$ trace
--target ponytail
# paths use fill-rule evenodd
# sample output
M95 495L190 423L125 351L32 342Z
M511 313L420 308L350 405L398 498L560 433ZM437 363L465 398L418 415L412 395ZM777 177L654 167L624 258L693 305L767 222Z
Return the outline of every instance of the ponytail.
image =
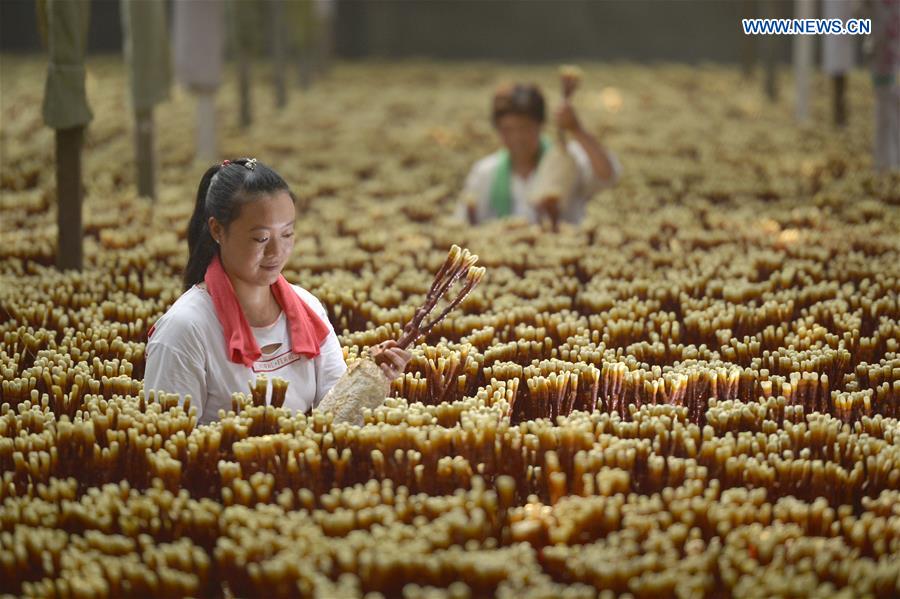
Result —
M183 290L186 291L204 279L206 270L213 258L218 252L218 247L211 235L208 224L208 214L206 208L206 198L212 180L221 168L218 164L206 170L202 178L197 193L194 211L188 225L187 237L189 252L189 258L183 274Z
M215 165L206 170L198 187L194 211L189 222L187 233L189 256L183 275L183 291L187 290L204 279L207 268L219 251L219 247L213 238L209 229L209 218L214 217L223 227L227 227L239 214L241 206L262 195L286 190L296 204L295 197L283 179L274 171L253 159L242 158Z

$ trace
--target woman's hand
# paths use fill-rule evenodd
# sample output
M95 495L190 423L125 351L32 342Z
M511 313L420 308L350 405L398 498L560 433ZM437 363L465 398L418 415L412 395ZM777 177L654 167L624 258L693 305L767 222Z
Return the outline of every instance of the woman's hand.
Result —
M389 380L393 380L403 374L412 356L411 352L398 347L396 340L389 340L376 345L371 351L371 355L374 360L379 366Z

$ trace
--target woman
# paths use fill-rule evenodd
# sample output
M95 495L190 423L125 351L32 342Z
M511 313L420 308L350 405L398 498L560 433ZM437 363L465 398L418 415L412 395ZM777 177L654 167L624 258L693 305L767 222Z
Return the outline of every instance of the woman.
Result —
M195 207L188 229L189 258L184 273L184 292L149 331L144 388L190 395L201 425L217 420L219 409L229 410L233 392L246 391L259 374L286 379L289 384L284 406L303 413L316 406L347 370L339 342L322 304L307 290L287 282L281 274L294 245L295 198L282 178L271 169L251 158L224 162L207 170L200 182ZM378 345L372 354L389 380L398 377L404 370L412 355L391 341Z
M486 220L508 216L520 216L532 222L538 222L539 212L527 201L535 183L535 172L543 154L550 144L540 136L545 119L545 101L539 89L531 84L502 85L494 95L492 106L492 121L504 148L478 161L471 170L466 180L457 216L475 224ZM620 177L621 167L615 156L598 142L596 138L584 129L571 103L564 101L556 113L556 124L570 135L566 147L578 166L579 183L560 216L561 220L577 224L584 216L587 200L599 189L613 186Z

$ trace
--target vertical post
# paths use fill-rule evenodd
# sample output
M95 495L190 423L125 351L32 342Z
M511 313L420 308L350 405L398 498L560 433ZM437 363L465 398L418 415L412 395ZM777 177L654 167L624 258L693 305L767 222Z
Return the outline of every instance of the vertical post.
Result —
M250 60L246 52L238 50L239 83L240 127L245 128L250 126L252 122L251 97L250 64Z
M845 100L846 88L846 74L854 68L856 60L855 36L831 35L826 35L821 37L822 59L822 69L830 77L832 88L832 119L836 127L843 127L847 121L847 108ZM848 0L822 0L822 17L826 19L840 19L843 23L855 16L855 3Z
M49 54L49 61L42 110L44 123L55 130L57 225L56 267L62 269L83 269L83 245L82 207L83 193L81 157L84 129L93 116L87 102L84 63L90 8L87 0L54 1L39 5L39 18L44 27Z
M286 76L285 70L286 66L286 50L284 21L285 15L283 0L270 0L270 16L272 36L273 72L273 79L276 107L280 109L286 105L287 101Z
M295 0L290 4L291 19L297 32L296 65L299 88L306 90L312 86L314 65L315 38L317 34L316 27L316 15L313 5L313 0Z
M315 65L316 73L321 76L327 75L332 66L334 38L334 13L335 9L334 0L315 0L314 11L316 16L314 20L316 28L316 47L315 51L316 57Z
M777 36L772 34L763 35L762 42L763 48L765 73L764 86L765 92L770 101L774 103L778 100L776 45ZM767 18L777 18L778 14L776 0L764 0L764 16Z
M57 205L57 219L58 231L56 265L60 270L69 269L81 270L83 266L83 250L82 201L83 197L81 156L84 126L78 126L70 128L57 129L55 133Z
M217 157L216 123L214 99L215 95L214 91L202 89L195 90L196 106L196 140L197 158L204 162L215 161Z
M196 102L195 159L206 162L215 161L217 157L215 100L215 94L221 83L226 25L225 14L226 3L221 1L211 2L191 0L174 0L173 34L174 42L175 70L179 81L189 89Z
M845 126L847 122L846 97L846 75L843 73L832 75L833 95L833 117L835 126L840 128Z
M809 104L810 73L812 65L813 53L813 37L809 35L795 34L793 40L793 62L795 82L795 118L800 124L808 120ZM795 0L795 14L798 19L810 19L814 17L815 13L813 0Z
M875 131L873 149L873 164L877 172L887 172L893 170L900 170L900 81L897 73L900 68L900 40L897 36L897 23L900 23L900 2L873 2L871 6L872 39L873 43L870 67L875 99Z
M741 52L742 74L745 79L750 79L753 75L755 70L757 57L757 41L756 36L744 34L742 39ZM756 18L757 14L756 0L742 0L742 11L741 18Z
M302 90L307 90L312 86L313 80L313 62L310 57L310 49L305 48L301 50L301 54L298 58L297 67L298 65L298 79L299 85Z
M155 104L168 99L171 80L171 56L169 50L166 7L165 3L127 0L120 0L123 38L123 52L128 71L134 121L134 158L138 196L156 199L155 173L156 169L153 112Z
M154 129L153 108L135 111L135 156L137 172L138 195L156 200L155 177Z
M252 123L252 102L251 71L252 58L256 50L256 40L255 33L258 26L262 24L258 17L257 9L264 3L249 0L233 0L231 4L231 37L236 58L238 71L239 126L244 129L248 128Z

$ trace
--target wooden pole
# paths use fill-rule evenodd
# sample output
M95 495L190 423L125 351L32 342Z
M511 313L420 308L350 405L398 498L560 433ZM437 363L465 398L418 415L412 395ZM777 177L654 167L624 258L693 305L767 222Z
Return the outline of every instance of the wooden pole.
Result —
M750 79L753 75L756 67L757 55L757 41L756 36L744 34L742 39L741 54L742 70L742 74L745 79ZM757 11L756 0L742 0L742 11L741 18L755 18Z
M835 126L840 128L845 126L847 122L846 93L846 74L837 74L832 77L833 85L833 117Z
M822 59L823 70L827 73L831 81L832 105L832 118L835 126L839 128L845 125L847 121L846 88L847 83L846 74L853 70L855 62L855 44L853 36L827 35L821 37ZM839 19L843 22L857 15L854 3L847 0L821 0L822 19Z
M299 85L302 90L307 90L312 86L313 80L313 61L311 58L311 48L304 47L300 52L301 53L297 60L298 72L298 79Z
M147 197L156 200L155 179L155 165L153 108L135 112L135 153L138 189L138 196Z
M806 122L809 115L809 97L810 79L813 57L813 37L809 35L793 35L793 62L795 82L795 119L800 123ZM809 19L814 18L815 12L813 0L795 0L795 16L799 19Z
M305 91L311 87L314 79L314 64L317 30L316 11L313 4L315 0L295 0L290 6L292 13L291 19L297 35L296 59L297 81L300 88Z
M270 0L270 14L272 34L273 80L276 108L281 109L287 104L286 71L286 54L285 31L284 25L285 15L283 0Z
M81 270L83 266L83 249L82 202L83 196L81 154L83 142L83 125L65 129L57 129L55 133L57 205L57 223L58 227L56 265L60 270L69 269Z
M776 48L777 35L763 35L762 39L762 43L764 50L764 63L765 71L764 86L765 92L770 101L774 103L778 98ZM765 18L777 18L778 14L777 5L775 0L765 0L764 13Z
M257 26L262 23L257 17L259 16L256 10L259 4L248 0L239 0L233 3L232 18L232 38L234 42L234 50L236 54L238 72L239 114L239 126L244 129L248 128L252 123L253 118L252 109L252 90L251 79L252 53L256 50L254 32Z
M238 50L239 83L240 125L243 129L249 127L252 123L251 93L250 60L246 51Z
M314 0L317 16L315 20L317 29L316 42L316 58L315 65L316 73L321 76L325 76L330 72L333 60L334 32L334 12L335 8L333 0Z
M196 157L200 160L206 162L216 161L217 155L216 123L214 102L215 92L203 89L194 91L196 102Z

